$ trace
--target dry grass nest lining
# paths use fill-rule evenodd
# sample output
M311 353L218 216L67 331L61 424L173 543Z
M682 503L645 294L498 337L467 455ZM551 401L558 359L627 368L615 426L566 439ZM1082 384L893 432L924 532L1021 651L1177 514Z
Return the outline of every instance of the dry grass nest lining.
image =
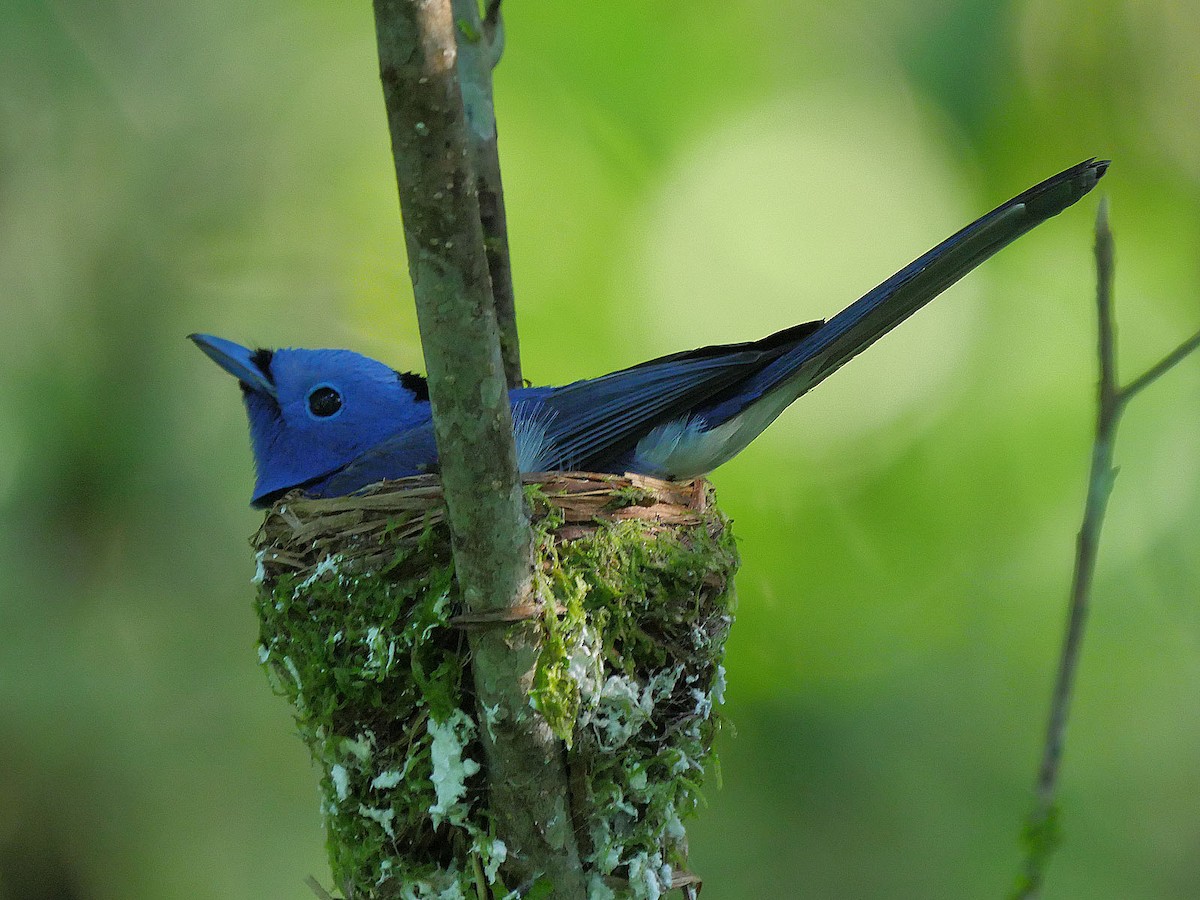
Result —
M392 559L395 544L416 541L428 528L445 520L446 510L440 479L432 474L379 483L346 497L315 499L294 491L270 508L251 543L264 552L262 565L273 575L309 570L331 553L339 554L339 569L348 574L373 570ZM523 475L536 521L553 513L562 521L551 531L556 541L570 541L595 532L600 523L633 520L664 527L700 525L709 506L708 482L702 478L684 482L670 482L635 474L621 476L594 473L552 472Z

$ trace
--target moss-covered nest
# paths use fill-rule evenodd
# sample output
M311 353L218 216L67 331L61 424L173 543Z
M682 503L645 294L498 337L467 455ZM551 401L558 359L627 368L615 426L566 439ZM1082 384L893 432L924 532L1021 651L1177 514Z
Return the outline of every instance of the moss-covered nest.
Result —
M352 497L318 500L289 495L269 510L257 537L261 659L276 690L292 701L299 730L321 770L322 805L334 882L348 898L494 898L538 895L537 886L506 884L507 849L492 826L479 730L465 627L512 627L478 623L460 609L440 489L435 478L421 477L380 485ZM714 763L711 749L724 683L722 656L733 613L737 554L727 521L714 505L708 482L668 483L646 478L554 473L526 478L536 540L534 607L513 611L512 619L537 618L544 639L531 701L564 742L571 782L570 811L593 898L658 898L674 886L694 890L682 821L698 805L702 780Z

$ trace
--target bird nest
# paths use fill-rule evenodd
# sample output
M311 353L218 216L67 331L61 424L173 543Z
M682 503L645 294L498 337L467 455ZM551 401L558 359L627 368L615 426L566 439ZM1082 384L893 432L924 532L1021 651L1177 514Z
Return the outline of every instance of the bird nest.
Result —
M418 477L375 486L350 497L315 499L290 494L269 510L256 537L260 657L276 690L292 702L301 735L321 770L322 805L335 884L350 898L501 898L530 887L506 882L508 849L492 827L480 734L465 628L485 626L460 607L441 487L435 477ZM675 483L634 476L552 473L525 478L536 538L533 602L491 628L533 621L543 637L530 700L565 746L571 794L566 799L593 898L656 898L675 886L694 890L698 880L686 872L687 850L683 820L697 807L700 784L709 765L724 681L721 662L733 612L737 555L728 522L712 502L712 488L703 480Z

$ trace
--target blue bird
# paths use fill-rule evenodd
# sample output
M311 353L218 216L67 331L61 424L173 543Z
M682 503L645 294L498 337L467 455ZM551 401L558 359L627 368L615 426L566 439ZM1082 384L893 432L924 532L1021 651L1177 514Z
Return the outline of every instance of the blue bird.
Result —
M602 376L557 387L524 387L509 391L519 466L523 472L564 470L643 474L672 480L702 476L739 453L790 404L1009 242L1083 198L1105 173L1109 162L1092 159L1061 172L1008 201L915 260L831 319L800 324L757 341L713 346L669 355ZM251 349L214 336L195 333L189 337L222 368L239 379L248 415L257 473L252 504L262 508L294 488L316 497L343 496L377 481L437 471L438 465L426 379L344 349Z

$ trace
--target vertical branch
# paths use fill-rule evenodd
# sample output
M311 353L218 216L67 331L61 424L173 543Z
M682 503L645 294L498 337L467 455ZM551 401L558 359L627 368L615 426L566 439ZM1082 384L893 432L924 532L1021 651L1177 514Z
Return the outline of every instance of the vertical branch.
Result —
M499 157L492 74L503 50L504 34L500 11L500 0L491 0L485 17L481 18L477 0L451 0L458 34L457 66L467 126L467 138L475 177L484 242L500 334L501 354L509 387L521 387L522 377L505 209Z
M1126 387L1119 386L1116 358L1116 333L1113 311L1114 242L1109 225L1107 199L1102 199L1097 213L1095 253L1097 273L1097 298L1099 377L1097 393L1097 415L1083 519L1078 533L1066 631L1052 695L1042 759L1037 777L1034 806L1023 829L1027 857L1014 896L1020 900L1039 898L1049 862L1060 841L1057 803L1056 799L1067 725L1091 597L1101 529L1117 472L1113 464L1116 433L1123 411L1130 400L1200 346L1200 332L1191 337Z
M1112 235L1108 227L1107 202L1101 200L1096 223L1096 244L1099 377L1097 416L1083 520L1077 539L1066 631L1053 690L1044 747L1035 790L1035 805L1025 825L1026 864L1015 896L1031 900L1039 896L1048 863L1059 842L1056 795L1067 724L1090 600L1100 532L1116 473L1112 463L1115 433L1121 412L1120 393L1116 382L1115 333L1112 316L1112 277L1114 261Z
M518 606L526 600L531 582L531 536L518 473L507 393L463 104L457 77L455 25L449 0L374 0L381 76L391 136L411 274L426 365L457 577L469 611L483 613ZM492 812L500 835L510 849L510 873L523 881L543 875L561 897L583 897L584 883L566 805L567 780L561 746L527 699L539 648L537 627L527 623L472 631L470 636L477 701L480 707Z
M1054 805L1065 735L1093 582L1100 534L1106 509L1116 475L1113 460L1115 433L1123 409L1116 380L1115 329L1112 316L1113 243L1107 217L1107 203L1102 200L1097 218L1095 251L1098 281L1097 291L1099 371L1097 417L1083 521L1078 534L1066 632L1051 707L1043 756L1037 782L1035 816L1042 821L1049 820Z

